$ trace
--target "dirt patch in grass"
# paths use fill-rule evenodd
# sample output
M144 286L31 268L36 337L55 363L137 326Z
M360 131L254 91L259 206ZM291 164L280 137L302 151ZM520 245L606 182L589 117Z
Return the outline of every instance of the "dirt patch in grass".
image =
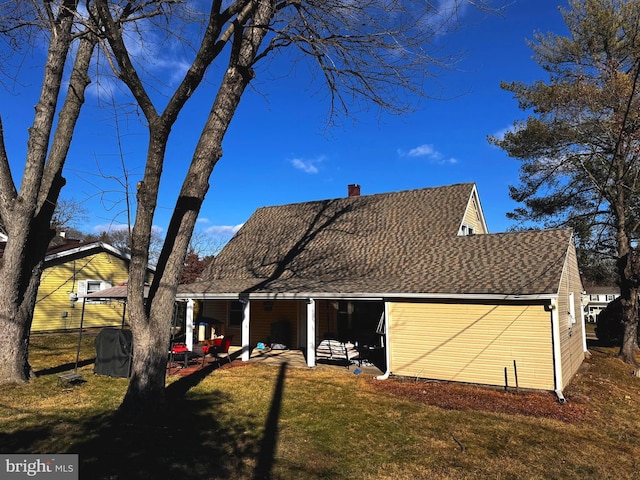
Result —
M569 399L562 405L551 392L523 391L517 393L482 387L441 382L428 382L403 379L391 379L384 381L375 381L370 384L375 390L401 398L449 410L476 411L521 415L543 418L548 418L570 423L578 422L586 418L588 411L585 405Z

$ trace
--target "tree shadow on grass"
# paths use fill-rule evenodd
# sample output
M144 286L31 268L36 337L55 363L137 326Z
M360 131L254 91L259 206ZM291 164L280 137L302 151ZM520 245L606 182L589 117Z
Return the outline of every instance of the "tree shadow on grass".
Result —
M80 478L101 479L152 479L179 478L183 480L210 479L269 479L273 467L286 365L282 365L267 418L240 412L236 415L229 415L221 406L233 401L231 396L217 389L186 396L187 392L215 369L206 367L171 384L167 389L168 408L166 413L134 423L115 412L64 418L64 413L54 416L43 416L39 425L0 435L0 450L11 453L74 453L79 455Z
M61 373L72 370L76 367L76 362L70 362L68 363L59 365L55 367L48 368L40 370L34 372L37 377ZM95 363L95 358L88 359L79 361L77 365L79 368L88 365Z

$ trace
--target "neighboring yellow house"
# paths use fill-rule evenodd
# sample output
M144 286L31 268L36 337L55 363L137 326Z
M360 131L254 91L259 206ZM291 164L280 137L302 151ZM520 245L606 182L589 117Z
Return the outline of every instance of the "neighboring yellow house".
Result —
M84 244L77 241L67 240L63 245L51 248L45 258L45 267L42 275L33 317L32 331L62 330L79 328L82 315L83 302L81 300L84 295L106 289L127 281L128 273L129 256L111 245L101 242ZM87 302L85 307L83 327L121 326L123 321L124 305L121 301L110 300L97 302ZM148 272L150 281L154 268L150 268Z
M379 366L384 374L480 384L550 390L563 399L562 392L582 363L587 349L582 304L582 291L572 231L565 229L489 234L475 184L468 183L449 186L361 196L357 188L349 188L356 196L258 209L231 240L197 282L178 287L178 298L190 305L201 301L200 319L212 319L242 347L242 359L246 361L257 342L273 342L275 335L286 340L288 348L302 348L310 368L316 365L316 348L323 339L331 337L357 345L361 354Z

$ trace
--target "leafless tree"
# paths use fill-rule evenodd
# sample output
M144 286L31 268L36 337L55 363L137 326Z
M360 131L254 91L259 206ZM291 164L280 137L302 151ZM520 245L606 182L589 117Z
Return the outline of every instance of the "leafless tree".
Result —
M101 29L91 2L83 2L82 9L78 0L35 0L20 2L0 2L0 74L7 76L10 63L6 61L16 54L24 53L23 49L42 44L47 46L46 60L42 69L41 92L35 107L34 119L30 129L22 177L18 187L14 179L5 143L4 131L0 119L0 218L8 237L0 265L0 275L6 280L0 283L0 328L3 333L0 337L0 383L28 381L31 370L28 360L29 339L32 317L46 249L55 232L51 224L60 192L65 182L62 173L76 125L85 99L85 90L90 83L89 68L97 45L101 42ZM163 2L134 2L119 12L118 22L142 20L143 16L155 15L163 11Z
M172 306L191 237L215 165L222 156L222 141L243 95L263 61L281 53L307 62L322 80L329 95L330 119L340 114L349 116L353 106L368 104L396 113L405 112L414 96L424 93L424 81L447 64L447 60L431 55L432 40L456 19L458 9L471 3L477 6L485 3L459 0L436 3L413 0L237 0L212 0L209 11L195 19L203 28L196 33L194 24L184 26L164 25L165 33L178 31L191 38L198 36L190 66L179 85L162 105L154 97L154 86L139 59L132 56L122 33L126 31L120 19L129 2L94 1L108 44L106 52L114 67L115 75L127 85L148 126L148 144L144 177L137 185L137 207L132 235L128 305L135 346L131 380L120 410L126 412L152 412L163 406L167 347L169 339ZM143 299L143 280L149 257L149 245L168 138L183 107L202 82L208 70L217 87L213 90L210 112L202 121L202 130L177 199L148 299ZM143 43L148 30L130 31Z

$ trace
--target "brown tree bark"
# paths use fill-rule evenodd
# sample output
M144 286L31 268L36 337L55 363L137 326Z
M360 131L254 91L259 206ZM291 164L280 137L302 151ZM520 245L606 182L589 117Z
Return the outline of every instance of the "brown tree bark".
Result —
M267 32L266 28L243 28L236 23L232 53L224 76L199 140L175 206L147 300L143 300L141 287L146 267L146 250L156 204L161 168L164 161L163 141L152 141L157 136L152 133L147 162L147 171L138 191L138 208L132 238L132 260L129 274L130 288L128 293L129 317L134 336L135 345L131 379L120 409L121 413L138 417L143 412L147 413L156 411L166 405L164 393L167 354L174 301L189 244L202 203L209 188L209 179L217 162L222 157L222 141L239 105L242 95L253 77L252 66ZM252 8L246 12L253 16L250 23L258 25L268 25L275 14L275 2L247 2Z
M65 182L62 176L62 170L84 99L84 93L89 83L88 70L96 41L92 35L87 35L80 41L64 103L59 113L55 131L51 140L55 114L63 78L64 67L73 40L72 31L75 2L67 1L53 24L40 99L36 107L34 123L30 129L26 163L19 193L13 182L5 149L0 149L0 215L7 231L8 238L0 265L0 274L5 281L0 282L0 327L4 333L0 338L0 383L27 382L32 371L28 360L28 352L31 324L47 246L55 233L50 225L60 191Z

